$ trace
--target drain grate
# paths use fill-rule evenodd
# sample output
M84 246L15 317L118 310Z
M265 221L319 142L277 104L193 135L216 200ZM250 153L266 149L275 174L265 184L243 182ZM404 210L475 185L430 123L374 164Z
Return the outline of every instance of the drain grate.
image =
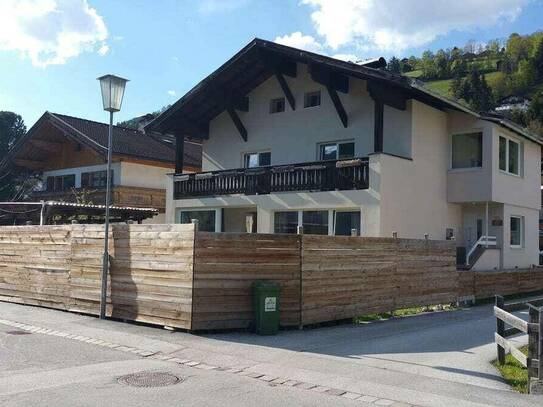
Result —
M30 335L31 333L32 332L22 331L7 331L6 334L13 335Z
M118 383L125 385L136 387L160 387L172 385L183 381L184 380L174 375L169 373L159 372L140 372L123 376L122 376L117 379Z

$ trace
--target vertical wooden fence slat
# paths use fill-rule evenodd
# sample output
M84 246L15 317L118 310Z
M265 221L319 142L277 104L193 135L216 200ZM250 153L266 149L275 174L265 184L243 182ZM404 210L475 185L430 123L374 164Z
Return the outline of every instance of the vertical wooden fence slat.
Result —
M529 330L528 335L529 336L528 343L528 356L527 361L528 375L529 381L531 377L532 378L537 377L537 373L536 368L532 362L532 360L537 359L538 352L538 348L539 334L535 332ZM528 303L529 311L529 323L539 323L539 310L535 307Z

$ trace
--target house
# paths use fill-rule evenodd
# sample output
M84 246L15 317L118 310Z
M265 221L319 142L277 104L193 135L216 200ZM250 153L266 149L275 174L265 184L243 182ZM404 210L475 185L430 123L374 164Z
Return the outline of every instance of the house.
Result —
M295 233L300 229L305 233L409 238L454 239L458 247L459 261L474 269L528 267L538 263L538 224L541 202L539 173L542 141L524 129L500 117L476 112L431 91L413 79L262 40L256 38L148 125L145 130L171 134L182 140L187 137L201 139L203 144L202 173L181 174L184 155L179 148L176 155L176 171L167 187L166 222L186 223L198 218L200 230L224 232Z
M494 110L498 113L505 114L510 113L514 110L519 110L523 112L527 111L530 105L531 99L523 96L510 95L506 97L499 100Z
M87 204L103 204L105 200L108 124L55 113L45 112L27 133L10 151L0 164L1 173L13 171L22 175L35 176L41 181L27 197L28 201L56 201L77 202ZM114 126L113 132L112 173L112 205L135 207L149 207L159 209L160 214L150 221L161 224L164 220L165 200L165 190L168 179L165 175L175 170L175 146L166 141L137 130ZM201 153L201 144L186 142L183 171L191 172L200 171Z

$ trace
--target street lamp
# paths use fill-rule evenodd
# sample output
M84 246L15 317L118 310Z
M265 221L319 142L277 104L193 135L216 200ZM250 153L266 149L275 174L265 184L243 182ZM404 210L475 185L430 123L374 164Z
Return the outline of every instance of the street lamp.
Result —
M109 267L109 254L108 250L110 201L111 199L111 171L112 149L113 117L113 113L120 111L126 84L128 80L112 75L105 75L97 78L100 82L103 105L103 110L110 112L110 117L108 137L106 188L106 193L105 232L103 263L101 277L100 319L105 319L106 315L107 278Z

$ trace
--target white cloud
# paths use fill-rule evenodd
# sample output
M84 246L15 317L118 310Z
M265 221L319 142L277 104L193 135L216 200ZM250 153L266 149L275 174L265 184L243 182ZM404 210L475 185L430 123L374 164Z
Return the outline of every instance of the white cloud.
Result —
M242 7L248 4L250 0L200 0L198 11L202 14L210 14L224 12L229 12Z
M1 0L0 5L0 51L19 51L24 57L29 57L33 65L43 67L56 64L63 64L71 58L76 57L83 52L95 51L98 46L101 54L107 53L105 41L108 36L108 31L103 19L94 8L90 7L87 0Z
M104 43L104 45L103 43L99 49L98 48L98 52L101 56L105 56L108 53L110 49L108 45Z
M360 58L353 54L335 54L331 56L333 58L349 62L356 62L360 60Z
M479 28L490 27L502 21L515 19L530 0L387 0L302 0L302 4L312 6L311 19L318 34L324 38L325 44L335 50L344 46L354 46L361 50L374 50L390 52L400 52L408 48L423 46L452 31L469 31Z
M315 40L315 38L309 35L304 35L299 31L291 33L290 35L279 36L275 38L274 42L284 45L290 46L296 48L303 49L307 51L314 52L322 52L323 47L320 43Z
M167 94L171 96L176 96L176 91L174 90L169 90L168 89Z

